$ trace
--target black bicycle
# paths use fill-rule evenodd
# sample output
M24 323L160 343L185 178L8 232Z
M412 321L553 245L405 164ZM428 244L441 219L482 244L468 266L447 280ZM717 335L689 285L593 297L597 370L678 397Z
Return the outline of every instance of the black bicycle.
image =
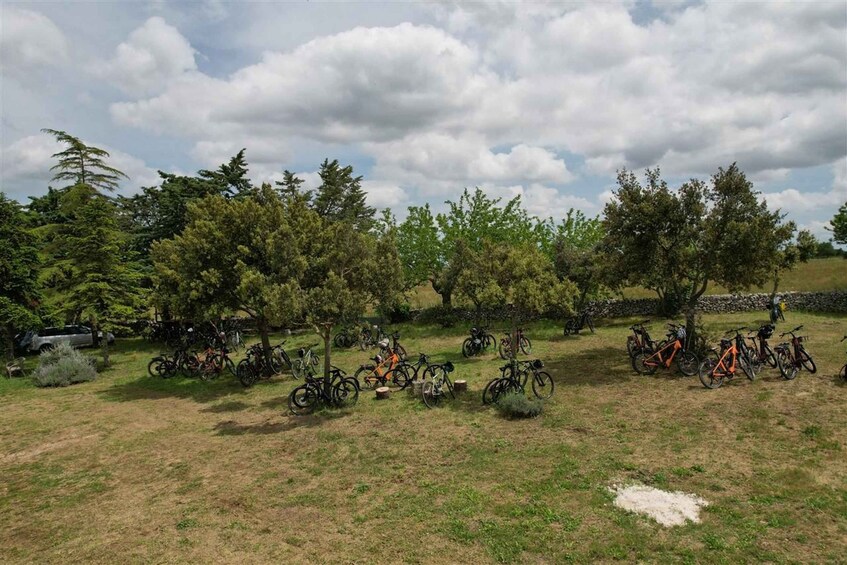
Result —
M288 407L291 413L298 416L312 414L319 405L332 406L340 408L350 407L356 404L359 394L359 387L355 379L348 377L345 372L333 365L330 370L330 381L328 389L322 378L316 378L310 375L306 375L306 382L292 390L288 397Z
M470 337L466 338L462 345L462 355L467 358L482 354L485 350L492 346L496 343L494 336L489 333L483 328L472 327L470 330Z
M595 333L595 327L591 313L587 310L583 310L580 314L567 320L564 327L564 336L568 336L572 334L578 335L580 331L587 327L591 332L592 334Z
M500 368L501 376L490 381L486 386L483 392L483 404L496 403L502 395L512 393L524 393L527 382L532 377L531 387L535 396L540 399L548 399L553 396L554 384L550 373L540 370L545 366L540 359L530 361L512 361Z
M816 373L817 369L814 361L806 349L804 345L809 339L805 336L796 336L796 332L803 328L803 324L789 331L782 333L779 337L791 336L791 341L782 343L775 348L776 359L780 372L784 379L789 380L796 378L797 374L800 369L804 368L812 374Z

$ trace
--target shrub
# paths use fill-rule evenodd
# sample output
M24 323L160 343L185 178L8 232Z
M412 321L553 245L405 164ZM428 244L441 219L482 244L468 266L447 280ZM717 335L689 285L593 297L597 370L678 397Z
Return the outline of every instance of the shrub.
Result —
M40 355L38 365L32 376L36 386L43 387L66 386L77 383L91 381L96 378L95 361L68 345L63 343Z
M538 416L542 412L543 402L538 399L529 399L526 395L518 393L510 393L502 396L498 399L496 406L501 415L512 418L529 418Z

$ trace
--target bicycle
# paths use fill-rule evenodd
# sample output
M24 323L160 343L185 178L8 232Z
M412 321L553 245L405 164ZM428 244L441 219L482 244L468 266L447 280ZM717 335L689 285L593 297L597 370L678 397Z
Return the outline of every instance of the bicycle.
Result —
M780 335L781 338L787 335L791 335L791 341L782 343L775 348L777 365L783 378L787 380L793 380L801 368L805 368L811 374L815 374L817 370L815 363L803 344L809 339L805 336L797 336L794 334L805 326L801 325Z
M583 310L580 314L567 320L564 327L564 336L568 336L572 334L579 334L579 332L587 326L593 335L595 332L595 328L592 316L588 310Z
M290 360L290 365L293 376L297 379L303 378L314 375L319 362L318 358L311 350L319 344L315 343L302 348L299 348L297 352L297 358Z
M775 329L774 325L770 324L764 324L756 332L753 336L751 331L746 338L751 342L752 346L750 349L752 353L752 361L760 367L766 365L774 368L778 367L776 357L767 340L772 336Z
M756 376L754 364L749 350L744 343L744 338L739 332L747 328L743 327L728 331L724 336L736 333L732 339L723 338L720 342L720 352L713 350L713 354L706 357L700 365L698 371L699 378L704 387L711 389L719 388L725 380L734 378L739 366L750 381L754 380Z
M531 373L532 377L531 385L534 395L542 400L551 398L554 391L554 383L549 373L540 370L545 366L540 359L531 361L518 361L514 360L500 368L501 376L490 381L486 386L483 392L483 404L487 405L496 402L503 395L511 392L523 394Z
M355 325L350 325L341 329L334 337L333 342L337 348L349 348L359 344L361 327L357 324Z
M246 353L246 358L240 361L236 367L236 376L240 383L245 387L250 387L260 379L268 379L275 374L279 372L276 368L273 363L269 364L265 355L263 346L259 343L249 347Z
M306 376L306 382L292 390L288 397L288 409L294 415L298 416L312 414L320 403L337 407L344 408L355 405L358 399L359 391L358 385L353 378L347 377L345 372L332 365L330 372L330 382L328 388L323 379Z
M384 355L396 354L402 362L407 358L407 353L405 349L399 342L400 336L399 332L393 332L390 337L391 340L390 347L388 339L381 340L378 344L380 348L380 353Z
M429 376L422 384L421 393L424 404L429 408L435 408L440 402L442 398L446 398L448 392L451 398L455 398L453 387L449 375L454 369L453 365L449 360L443 364L432 365L429 369L431 369Z
M498 352L501 359L507 360L512 357L511 341L512 337L510 333L506 333L504 337L500 341ZM524 335L523 329L517 329L518 343L518 350L525 355L531 354L532 348L532 344L529 338Z
M396 352L388 351L387 355L383 359L382 355L377 355L370 359L375 363L361 365L354 375L357 382L363 382L366 387L373 389L379 386L385 386L390 382L402 390L407 387L410 381L407 370L402 366L400 357Z
M648 330L643 326L650 320L644 320L633 325L629 328L634 334L627 337L627 351L631 360L637 352L646 351L653 352L657 342L650 337Z
M781 297L777 296L771 304L769 308L769 315L771 324L775 324L779 321L785 321L784 312L786 307L784 302L782 301Z
M430 369L437 364L432 363L429 356L423 353L419 353L418 359L415 363L411 363L407 360L403 360L398 366L404 368L409 378L410 381L415 381L418 379L418 375L423 367L423 373L422 378L425 378L430 371Z
M388 338L382 328L378 325L374 325L370 328L363 326L360 330L358 340L359 348L363 351L376 346L380 342Z
M199 363L198 377L205 381L216 379L225 369L234 376L237 376L236 369L233 361L229 358L227 349L224 347L217 350L208 345Z
M470 330L470 336L463 341L462 348L462 355L467 358L479 355L496 343L494 336L489 333L486 329L482 328L472 327Z
M164 378L170 378L181 372L189 376L194 376L199 372L200 366L200 362L196 355L188 353L187 348L178 348L172 356L163 353L158 356L153 358L148 364L148 373L153 377L158 376Z
M687 333L684 326L673 324L668 324L669 330L664 341L657 343L654 350L643 348L631 358L632 367L637 373L650 375L655 373L660 366L668 370L675 358L678 370L685 376L692 376L697 373L699 360L694 352L687 349L686 344Z

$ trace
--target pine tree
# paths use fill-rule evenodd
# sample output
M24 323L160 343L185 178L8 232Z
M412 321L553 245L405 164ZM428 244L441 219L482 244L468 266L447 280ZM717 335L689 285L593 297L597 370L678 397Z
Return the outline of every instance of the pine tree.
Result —
M373 227L374 221L375 209L366 204L366 194L361 186L362 176L353 177L353 166L341 167L337 160L330 161L326 159L321 165L319 173L322 183L318 188L313 199L313 208L324 218L331 222L346 222L359 232L367 232Z
M0 239L3 243L0 247L0 334L4 339L4 346L10 358L14 356L13 336L17 330L25 330L40 325L40 320L35 311L40 299L38 280L39 261L35 238L25 227L25 217L18 204L8 198L0 191Z
M55 172L53 180L70 181L69 185L63 188L66 190L72 186L81 185L86 185L97 191L113 192L121 179L128 179L126 174L106 164L104 160L110 156L108 152L102 149L86 145L80 139L60 130L42 129L43 132L51 134L61 143L67 145L66 149L53 155L59 161L50 170Z
M248 195L255 191L247 175L249 170L248 169L245 154L246 149L242 148L236 155L232 157L228 163L221 164L218 169L214 171L208 170L202 170L198 173L200 177L209 181L216 183L222 188L222 192L231 197L239 197Z
M304 183L304 180L299 178L295 174L288 170L283 171L283 181L276 181L275 184L283 197L291 197L302 198L306 201L310 201L312 196L312 190L301 190L300 186Z

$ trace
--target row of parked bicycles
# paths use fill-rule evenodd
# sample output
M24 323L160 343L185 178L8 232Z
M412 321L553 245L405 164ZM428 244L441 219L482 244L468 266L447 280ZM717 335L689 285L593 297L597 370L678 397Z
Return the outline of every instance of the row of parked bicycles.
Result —
M796 333L803 329L802 325L778 335L783 341L772 349L768 340L772 338L776 329L775 324L765 324L754 330L744 327L729 330L720 341L718 347L709 349L699 358L688 343L685 326L670 323L664 340L651 339L645 320L630 327L632 333L627 340L627 349L634 370L641 374L654 374L659 368L670 369L674 361L681 374L688 376L697 375L705 388L714 389L742 373L751 381L766 367L777 368L784 379L792 381L803 368L813 374L817 371L816 363L806 348L808 337Z
M463 357L467 358L481 355L485 353L496 345L498 354L501 359L507 360L512 358L512 336L507 331L499 341L485 328L472 327L470 330L470 336L463 341L462 346L462 353ZM517 329L517 336L518 343L517 350L525 355L531 354L532 350L532 342L524 333L524 329Z

